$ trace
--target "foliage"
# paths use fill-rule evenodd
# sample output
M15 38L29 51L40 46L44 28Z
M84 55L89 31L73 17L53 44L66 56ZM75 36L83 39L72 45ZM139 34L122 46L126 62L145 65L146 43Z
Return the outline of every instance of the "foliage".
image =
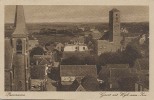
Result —
M135 62L136 59L141 57L141 53L139 44L132 42L131 43L127 45L126 49L123 53L123 58L126 62L130 64L130 66L133 66Z
M129 77L124 77L120 79L119 79L118 83L119 85L119 89L122 91L134 91L135 89L134 85L138 80L139 79L135 76L127 76Z
M36 47L32 49L30 53L30 57L33 57L33 55L43 55L45 53L42 47Z
M117 64L121 63L125 63L127 62L123 61L123 56L122 52L108 52L101 54L99 57L98 65L105 66L103 65L109 64L113 64L117 63Z
M108 52L101 54L99 58L99 62L98 65L105 66L103 65L110 64L114 64L127 63L131 65L129 66L133 66L136 59L141 57L141 54L139 45L137 43L131 42L133 43L128 44L125 50L121 52L120 51L116 52Z

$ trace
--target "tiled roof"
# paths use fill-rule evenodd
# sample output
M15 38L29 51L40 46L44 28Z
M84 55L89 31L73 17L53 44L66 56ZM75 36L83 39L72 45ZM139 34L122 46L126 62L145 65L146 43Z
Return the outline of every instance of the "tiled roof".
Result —
M79 91L77 90L82 91L98 91L99 89L99 84L96 77L89 76L85 76L83 79L79 79L77 78L72 84L70 88L70 91Z
M97 70L95 65L60 65L60 76L84 76L89 75L95 77L97 77Z
M75 79L71 86L70 85L70 89L68 90L72 91L76 91L77 89L81 84L81 82L80 84L81 80Z
M129 64L107 64L107 66L106 64L107 68L129 68Z
M128 64L109 64L107 65L102 67L101 72L100 70L98 77L99 75L99 78L105 81L106 79L106 82L108 78L114 78L122 76L126 76L131 75L129 74L133 71L131 71Z
M86 91L98 91L99 89L99 82L98 82L96 77L89 76L85 76L81 81L81 84Z
M35 61L38 61L38 65L41 65L50 64L51 56L49 55L34 55L33 58Z
M130 73L130 72L129 68L111 68L110 71L110 77L111 79L115 79L123 77L129 77Z

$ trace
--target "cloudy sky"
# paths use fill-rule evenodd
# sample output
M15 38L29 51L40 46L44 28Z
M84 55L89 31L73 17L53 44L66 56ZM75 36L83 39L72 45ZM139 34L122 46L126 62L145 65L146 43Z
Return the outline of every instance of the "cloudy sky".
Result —
M34 5L36 6L24 6L24 10L26 21L26 22L31 23L36 22L40 23L38 22L108 22L109 20L109 14L108 14L111 9L116 8L120 10L121 14L121 21L124 22L138 22L149 21L149 10L148 6L102 6L94 6L76 5L61 5L43 6L38 6ZM5 22L7 23L14 22L15 10L15 6L5 6Z

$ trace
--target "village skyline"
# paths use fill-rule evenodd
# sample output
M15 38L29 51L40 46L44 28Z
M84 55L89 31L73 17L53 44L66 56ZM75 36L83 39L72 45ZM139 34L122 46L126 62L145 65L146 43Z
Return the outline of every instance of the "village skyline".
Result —
M80 5L58 5L46 6L40 5L42 6L36 6L24 5L25 15L25 19L27 23L46 23L65 22L77 22L75 23L85 22L89 23L94 22L102 22L107 23L109 20L108 13L111 9L115 8L119 9L122 15L121 16L121 22L149 22L149 7L147 6L107 6L99 5L94 6ZM15 7L14 5L8 5L10 6L5 6L5 23L13 23L14 21Z
M54 25L44 24L38 25L39 24L26 25L28 21L24 19L28 15L35 18L39 15L42 19L48 17L50 19L48 15L52 14L53 10L49 11L47 15L40 9L44 9L40 7L37 11L41 11L42 13L38 14L34 12L34 16L31 12L30 14L24 13L25 9L23 5L17 5L14 15L14 25L9 24L5 24L5 83L5 91L149 91L149 27L148 23L130 23L122 24L120 19L124 18L122 12L118 8L112 8L108 13L109 24L91 24L93 23L81 24L76 25L74 24L68 24L62 25L63 24ZM77 22L76 18L82 19L87 18L86 22L87 21L94 17L94 18L98 18L95 13L88 17L86 13L84 16L83 11L81 6L80 10L74 9L76 10L71 9L71 11L79 16L74 17L63 9L60 7L64 6L57 6L63 11L57 12L53 12L53 20L56 22L58 18L63 18L63 21L70 18ZM129 12L126 18L131 19L131 18L137 21L137 15L143 17L134 10L131 15L135 18L129 17ZM144 10L140 8L140 13ZM88 13L92 13L90 9ZM41 15L45 15L46 17L44 17ZM39 22L41 19L37 19ZM129 10L129 7L126 8ZM145 14L147 13L145 10Z

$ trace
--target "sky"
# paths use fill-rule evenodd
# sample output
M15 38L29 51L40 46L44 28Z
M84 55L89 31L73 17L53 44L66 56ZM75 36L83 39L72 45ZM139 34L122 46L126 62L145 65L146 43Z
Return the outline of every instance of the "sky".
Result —
M108 6L98 5L94 6L82 5L43 5L40 6L36 5L24 5L24 10L25 18L27 23L33 23L52 22L108 22L109 20L109 11L113 9L114 8L118 8L116 9L120 10L121 16L121 22L148 22L149 20L149 7L147 6ZM6 7L5 5L5 23L12 23L14 22L15 12L15 6L11 5L7 5Z

